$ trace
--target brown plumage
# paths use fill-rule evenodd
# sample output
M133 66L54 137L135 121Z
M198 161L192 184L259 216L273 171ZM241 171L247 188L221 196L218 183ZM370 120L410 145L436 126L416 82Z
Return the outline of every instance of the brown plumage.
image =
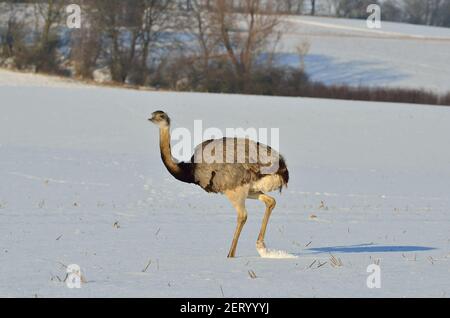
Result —
M257 186L257 182L270 174L265 173L264 168L268 169L275 168L274 161L279 160L278 168L271 173L280 176L279 181L271 184L270 188L264 191L268 192L279 189L281 191L282 187L287 185L289 176L284 159L276 152L268 146L257 143L248 139L228 138L222 138L220 139L206 141L196 147L190 163L195 183L202 187L206 192L220 193L248 184L252 185L253 187ZM267 154L268 162L264 163L259 160L260 152ZM211 159L219 159L209 163L202 160L202 156L211 155ZM238 159L239 152L238 145L242 144L242 160ZM253 161L251 160L252 146L256 155ZM228 147L230 147L232 157L230 156L227 161ZM217 156L215 156L219 150L222 153Z
M238 239L243 226L247 218L247 212L245 208L245 198L258 199L266 204L266 211L257 244L257 248L260 254L265 250L264 235L269 217L275 205L275 200L264 193L282 189L289 182L289 173L284 158L277 152L268 146L248 139L236 138L224 138L205 141L196 147L190 162L178 162L171 156L170 137L170 119L167 114L161 111L156 111L149 120L160 127L160 148L162 160L167 169L174 177L183 182L197 184L207 192L225 194L238 212L238 223L228 257L234 257Z

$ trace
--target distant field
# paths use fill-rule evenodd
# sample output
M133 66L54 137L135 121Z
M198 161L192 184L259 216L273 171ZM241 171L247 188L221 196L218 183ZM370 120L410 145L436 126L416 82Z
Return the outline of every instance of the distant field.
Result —
M383 86L413 88L423 88L439 92L445 92L450 91L450 81L448 80L450 72L450 29L388 22L382 22L382 30L371 30L367 28L365 20L355 20L314 17L288 17L289 25L281 43L281 51L287 53L281 55L281 62L298 66L298 58L294 47L303 41L310 41L311 49L305 60L306 70L312 79L330 84L341 84Z

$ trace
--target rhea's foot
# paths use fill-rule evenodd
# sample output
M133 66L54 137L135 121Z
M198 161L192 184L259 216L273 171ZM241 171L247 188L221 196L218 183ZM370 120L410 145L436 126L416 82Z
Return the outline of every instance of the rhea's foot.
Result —
M265 243L262 241L257 241L256 246L256 248L260 256L263 257L267 254L267 249Z

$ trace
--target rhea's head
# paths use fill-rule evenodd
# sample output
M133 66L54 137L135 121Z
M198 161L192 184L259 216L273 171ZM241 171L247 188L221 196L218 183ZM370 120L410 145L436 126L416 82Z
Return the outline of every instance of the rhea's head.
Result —
M157 125L161 128L169 127L170 125L170 119L168 115L165 112L161 111L156 111L152 113L152 117L148 119L148 120Z

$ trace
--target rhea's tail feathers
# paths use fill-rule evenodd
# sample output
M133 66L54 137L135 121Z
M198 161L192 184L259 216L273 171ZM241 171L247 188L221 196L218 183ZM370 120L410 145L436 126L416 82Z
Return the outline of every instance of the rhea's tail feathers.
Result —
M280 155L279 163L279 167L277 172L275 173L277 174L281 177L282 181L282 184L280 188L279 189L281 194L283 187L285 187L287 188L289 180L289 171L288 171L286 163L283 157Z

